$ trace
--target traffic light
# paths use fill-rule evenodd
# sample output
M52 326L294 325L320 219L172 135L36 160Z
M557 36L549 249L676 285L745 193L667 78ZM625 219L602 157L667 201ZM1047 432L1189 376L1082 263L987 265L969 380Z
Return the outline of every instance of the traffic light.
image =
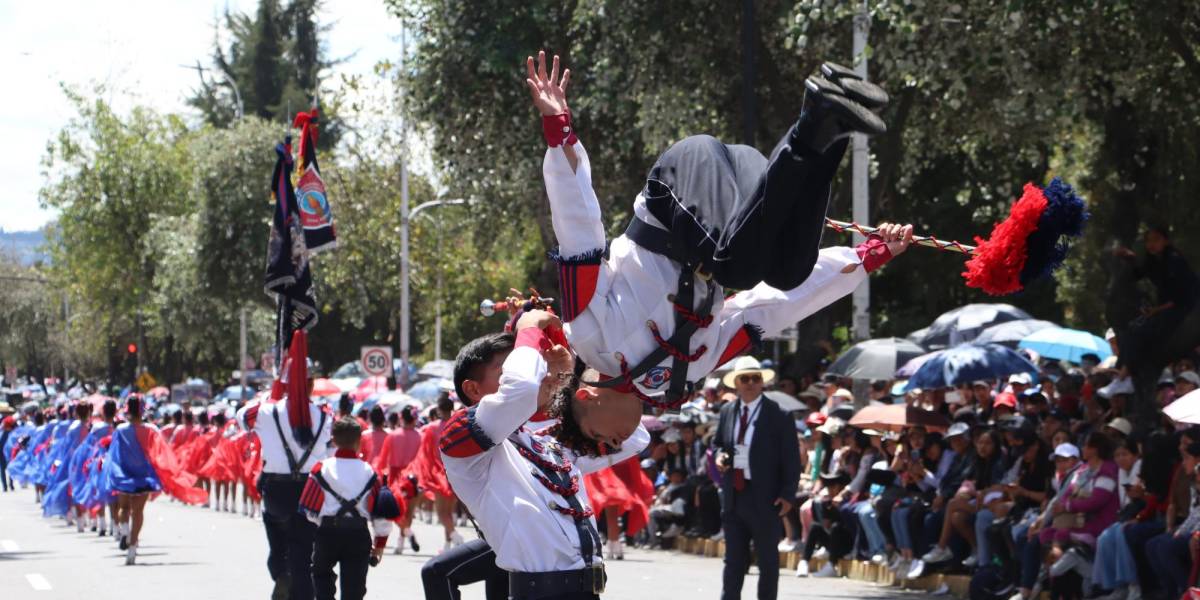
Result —
M136 354L138 350L137 344L131 343L127 346L128 353L132 355Z

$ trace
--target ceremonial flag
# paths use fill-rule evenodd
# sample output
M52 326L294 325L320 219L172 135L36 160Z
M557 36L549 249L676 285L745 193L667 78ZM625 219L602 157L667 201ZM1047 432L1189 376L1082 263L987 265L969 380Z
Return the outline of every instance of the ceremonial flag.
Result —
M277 348L286 348L294 331L311 329L316 323L318 316L310 269L310 254L306 244L294 188L291 179L293 164L290 135L284 142L276 146L277 160L272 174L271 191L275 203L268 248L265 290L276 297L279 309L276 344Z
M316 143L318 135L318 111L315 106L309 113L300 112L296 116L292 125L301 130L298 158L298 167L297 198L300 220L309 254L313 254L336 247L336 235L330 206L326 194L326 189L320 174L316 154Z

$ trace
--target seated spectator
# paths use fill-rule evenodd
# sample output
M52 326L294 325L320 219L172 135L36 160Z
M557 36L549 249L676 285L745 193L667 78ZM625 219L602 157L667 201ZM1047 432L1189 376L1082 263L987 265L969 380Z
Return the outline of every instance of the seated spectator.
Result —
M844 527L833 499L841 494L851 481L850 475L842 471L834 474L822 474L820 478L823 488L822 494L813 504L814 519L804 549L802 560L796 575L803 578L809 574L809 561L813 559L828 559L827 563L812 576L817 577L837 577L836 563L850 552L853 541L851 534Z
M1102 533L1097 542L1094 569L1094 584L1102 590L1111 592L1121 588L1126 588L1126 595L1140 596L1136 564L1125 538L1125 525L1134 518L1145 506L1145 500L1132 498L1130 491L1135 483L1139 482L1142 464L1139 447L1136 442L1126 439L1119 444L1114 453L1114 459L1119 469L1118 490L1120 505L1117 522Z
M1038 535L1040 545L1047 550L1044 564L1050 565L1049 574L1052 582L1077 570L1084 580L1090 580L1090 567L1083 553L1076 546L1094 548L1098 536L1116 521L1119 503L1118 484L1118 468L1112 460L1113 452L1112 441L1100 431L1089 435L1082 451L1083 462L1069 474L1066 484L1054 498L1042 516L1029 530Z
M970 437L970 428L964 423L955 423L948 430L945 438L950 447L948 452L951 456L949 465L938 481L937 492L930 503L930 507L924 518L924 525L919 528L922 543L929 532L943 530L948 501L956 497L964 483L973 479L976 460ZM915 579L923 575L927 562L924 556L913 561L907 575L907 579ZM939 555L949 551L943 548ZM943 557L947 560L952 557Z
M918 454L909 454L902 477L907 493L893 509L891 519L892 529L900 559L891 567L902 579L909 578L910 569L915 566L915 544L912 529L920 526L930 503L936 495L941 480L949 469L955 454L947 448L947 443L937 434L923 436L922 447L912 450Z
M1046 447L1030 426L1004 432L1013 457L1012 463L999 482L983 492L983 507L976 515L974 524L977 543L976 557L979 565L989 565L993 563L993 552L1000 552L1005 563L1016 560L1016 555L1011 543L1011 533L1015 526L1030 524L1047 496L1053 471ZM994 527L998 518L1002 520L998 527Z
M687 473L683 468L675 467L670 470L667 485L659 491L649 512L650 518L649 528L651 544L670 548L668 540L672 540L682 533L690 512L693 489L688 482Z
M986 498L983 492L995 484L999 484L1004 471L1002 445L999 434L994 430L985 430L976 439L972 477L967 478L947 503L945 513L937 546L923 556L922 560L927 564L944 562L955 558L949 547L951 536L956 534L971 546L971 555L962 563L969 568L974 567L978 562L975 528L975 514L985 502Z
M1032 522L1019 524L1012 530L1016 554L1019 558L1020 565L1019 590L1010 600L1028 600L1037 596L1042 562L1041 544L1038 535L1038 527L1043 518L1050 511L1042 510ZM1064 487L1068 479L1080 466L1080 451L1071 443L1063 443L1055 447L1053 454L1055 472L1050 482L1051 492L1056 496ZM1066 432L1058 431L1055 436Z
M1200 463L1200 442L1191 442L1183 452L1181 478L1188 493L1187 515L1181 522L1164 533L1149 540L1146 546L1149 563L1158 579L1163 586L1167 598L1179 598L1188 587L1188 579L1192 566L1190 539L1194 536L1200 535L1200 488L1198 484L1197 467Z

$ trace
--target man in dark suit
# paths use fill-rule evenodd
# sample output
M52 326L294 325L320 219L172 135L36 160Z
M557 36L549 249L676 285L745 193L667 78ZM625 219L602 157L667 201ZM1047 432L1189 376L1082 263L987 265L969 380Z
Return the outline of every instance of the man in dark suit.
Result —
M763 395L763 388L774 379L774 371L762 368L758 360L747 356L736 360L734 370L725 376L724 384L736 390L739 399L722 407L715 442L719 446L718 465L722 472L722 516L726 547L724 563L722 600L740 599L745 574L751 560L750 547L752 539L757 552L759 572L758 600L773 600L777 597L779 562L777 547L781 537L781 517L792 508L800 475L799 446L793 419L774 402Z

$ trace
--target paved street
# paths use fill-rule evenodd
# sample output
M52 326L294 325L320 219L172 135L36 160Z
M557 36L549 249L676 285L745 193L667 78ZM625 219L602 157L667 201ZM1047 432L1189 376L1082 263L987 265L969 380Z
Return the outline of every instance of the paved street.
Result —
M0 597L9 600L61 598L99 600L163 597L175 600L224 600L268 598L270 588L265 566L266 544L260 522L242 516L185 506L161 498L147 505L146 522L137 567L124 567L123 556L109 537L99 538L93 533L79 534L59 520L44 520L34 503L32 489L0 495ZM610 566L611 579L606 600L677 599L717 599L720 593L720 560L665 552L643 552L635 549L626 551L626 559ZM418 539L424 543L421 554L387 555L380 566L372 570L368 582L368 598L398 600L423 598L418 571L423 563L440 548L440 528L418 524ZM811 598L918 598L914 595L846 580L801 580L786 574L781 580L781 598L795 600ZM483 600L482 587L468 588L463 599ZM753 573L747 580L745 598L752 598L756 579Z

